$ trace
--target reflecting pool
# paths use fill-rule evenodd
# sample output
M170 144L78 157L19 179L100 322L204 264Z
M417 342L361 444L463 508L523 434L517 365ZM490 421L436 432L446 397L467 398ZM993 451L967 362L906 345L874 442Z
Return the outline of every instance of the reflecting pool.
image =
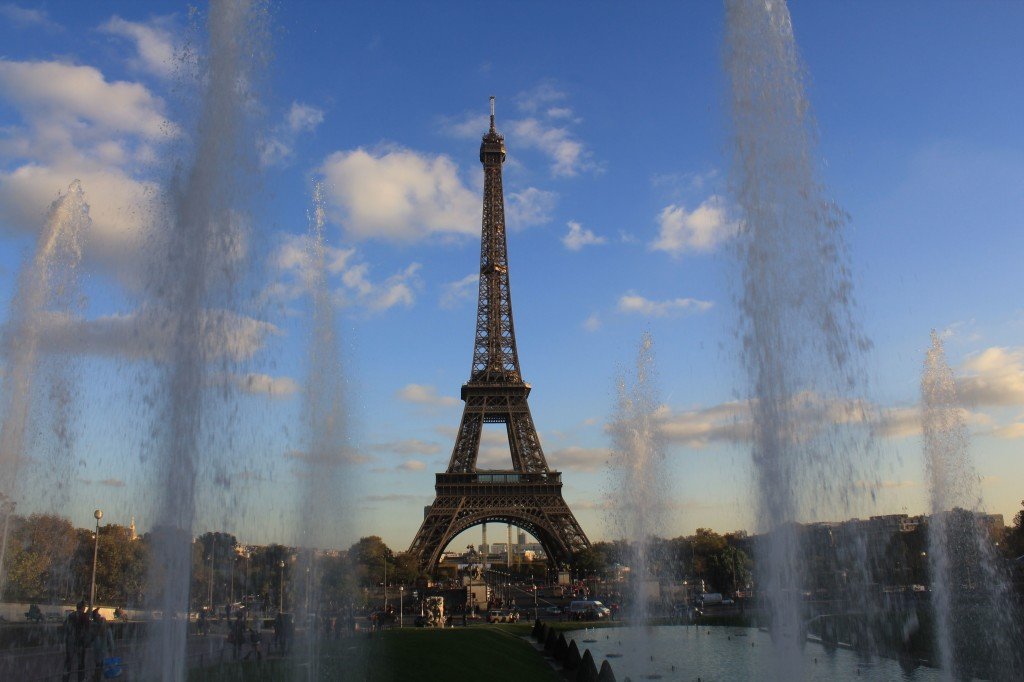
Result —
M653 679L711 682L766 679L776 667L772 658L776 654L769 633L752 628L675 626L655 626L646 628L606 628L566 632L566 640L574 639L581 654L589 648L599 668L603 659L608 659L617 680L621 682L628 678L634 681ZM864 660L852 651L844 649L827 650L823 645L808 642L802 651L802 680L827 682L912 680L927 681L943 679L938 670L887 659Z

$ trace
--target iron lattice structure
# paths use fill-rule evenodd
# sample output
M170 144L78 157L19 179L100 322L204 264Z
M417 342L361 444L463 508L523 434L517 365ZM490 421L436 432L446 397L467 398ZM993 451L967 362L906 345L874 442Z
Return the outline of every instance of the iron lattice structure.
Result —
M462 531L486 522L511 523L530 533L542 544L552 565L570 564L574 553L591 545L562 496L561 472L549 470L527 401L531 387L522 380L516 346L511 301L501 166L507 156L503 137L495 130L494 101L491 97L490 129L481 142L480 157L484 172L484 186L478 306L472 367L469 381L461 387L461 396L465 407L447 471L436 475L435 500L425 511L424 519L408 550L418 557L421 570L433 570L446 546ZM502 423L506 426L513 468L509 470L477 470L477 461L484 423Z

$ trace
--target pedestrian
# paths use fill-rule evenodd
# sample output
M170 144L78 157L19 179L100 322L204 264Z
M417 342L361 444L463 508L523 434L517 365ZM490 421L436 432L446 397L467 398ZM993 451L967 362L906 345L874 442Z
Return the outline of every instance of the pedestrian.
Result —
M251 647L251 651L244 656L244 660L247 660L251 654L255 654L255 658L258 663L262 660L261 647L260 649L261 639L261 635L259 631L250 627L248 630L249 639Z
M234 660L238 660L242 646L245 640L245 629L244 612L240 611L236 614L236 619L231 625L228 637L233 649L233 656Z
M100 682L103 674L104 661L112 655L114 645L112 633L106 621L99 612L99 608L95 608L92 613L92 647L94 667L94 673L93 678L94 682Z
M62 678L63 682L70 682L72 669L77 669L77 682L84 682L86 674L85 661L86 651L89 641L89 618L84 600L80 600L76 606L76 611L69 614L66 619L64 625L65 654L64 671Z

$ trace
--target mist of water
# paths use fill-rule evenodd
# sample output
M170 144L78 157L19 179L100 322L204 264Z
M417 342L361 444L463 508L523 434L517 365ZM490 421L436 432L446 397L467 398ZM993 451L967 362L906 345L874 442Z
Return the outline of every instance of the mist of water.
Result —
M841 519L873 499L877 476L869 430L857 425L867 422L863 354L868 346L854 319L849 261L843 235L845 217L827 197L818 177L815 134L787 4L781 0L726 0L725 63L730 80L733 138L732 189L742 222L736 242L742 282L738 298L742 358L749 386L753 439L752 453L758 529L768 539L758 550L755 586L769 604L777 649L777 679L797 679L804 615L801 611L805 567L797 521ZM852 583L867 581L862 549L842 559Z
M953 678L960 679L979 674L992 679L1020 679L1024 673L1024 661L1019 650L1021 634L1015 600L988 532L978 517L982 509L979 481L970 455L969 440L962 410L959 406L955 379L946 359L942 342L936 331L931 332L931 346L926 354L921 381L923 439L932 513L928 523L932 607L935 620L936 648L942 669Z
M319 649L322 630L319 626L324 615L320 591L321 573L316 550L322 550L338 535L336 525L347 523L351 480L348 422L346 415L345 382L341 359L341 347L336 316L336 305L328 278L327 255L328 249L325 231L325 207L322 184L316 183L310 220L307 283L311 298L312 314L303 410L307 431L308 446L302 460L302 487L299 544L302 549L297 572L305 581L303 611L313 618L314 626L306 639L305 659L300 662L306 679L318 679Z
M47 500L51 508L60 509L66 500L73 447L72 419L76 390L69 368L70 358L63 353L43 363L41 357L43 338L48 324L65 321L80 312L81 303L78 282L83 243L91 222L81 183L76 181L51 204L34 252L21 269L4 332L2 351L4 370L0 400L0 515L9 516L18 500L20 476L29 460L33 444L31 434L44 430L43 411L50 422L50 437L40 456L45 461L48 478L41 490L57 499ZM49 385L46 410L33 410L41 378ZM0 595L5 585L6 572L3 566L7 539L5 533L0 551Z
M657 411L660 403L655 380L653 338L646 332L640 342L633 372L617 378L617 406L611 425L612 447L610 465L613 478L611 506L614 524L621 536L631 542L630 581L631 591L628 614L635 623L643 623L649 616L649 582L655 579L652 572L654 562L652 540L664 532L668 497L668 484L664 442L659 430Z
M153 552L148 594L164 617L147 641L146 669L162 680L183 680L187 668L185 645L192 550L193 531L199 486L226 485L218 460L229 456L232 410L213 402L233 399L226 391L210 392L215 377L232 376L231 358L207 338L215 330L230 337L240 320L237 287L247 271L246 201L251 195L256 148L250 122L255 94L251 89L265 63L266 11L260 0L216 0L210 4L207 17L208 45L201 61L198 112L192 139L192 158L180 167L168 192L166 227L155 245L150 288L165 347L154 397L155 415L152 443L154 511Z

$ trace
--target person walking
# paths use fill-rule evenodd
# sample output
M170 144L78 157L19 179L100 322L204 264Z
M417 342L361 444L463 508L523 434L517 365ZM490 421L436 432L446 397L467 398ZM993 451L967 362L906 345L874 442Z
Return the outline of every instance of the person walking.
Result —
M105 660L112 655L114 645L113 636L106 620L101 615L98 607L92 611L92 648L94 667L93 682L101 682Z
M76 606L76 610L68 615L64 624L64 637L65 651L64 672L62 678L63 682L70 682L72 670L77 670L77 682L84 682L86 674L85 662L86 652L89 642L89 618L84 600L80 600Z
M235 620L231 625L229 633L229 641L232 645L233 649L233 656L234 660L238 660L240 655L241 650L246 638L246 625L243 611L238 611Z

